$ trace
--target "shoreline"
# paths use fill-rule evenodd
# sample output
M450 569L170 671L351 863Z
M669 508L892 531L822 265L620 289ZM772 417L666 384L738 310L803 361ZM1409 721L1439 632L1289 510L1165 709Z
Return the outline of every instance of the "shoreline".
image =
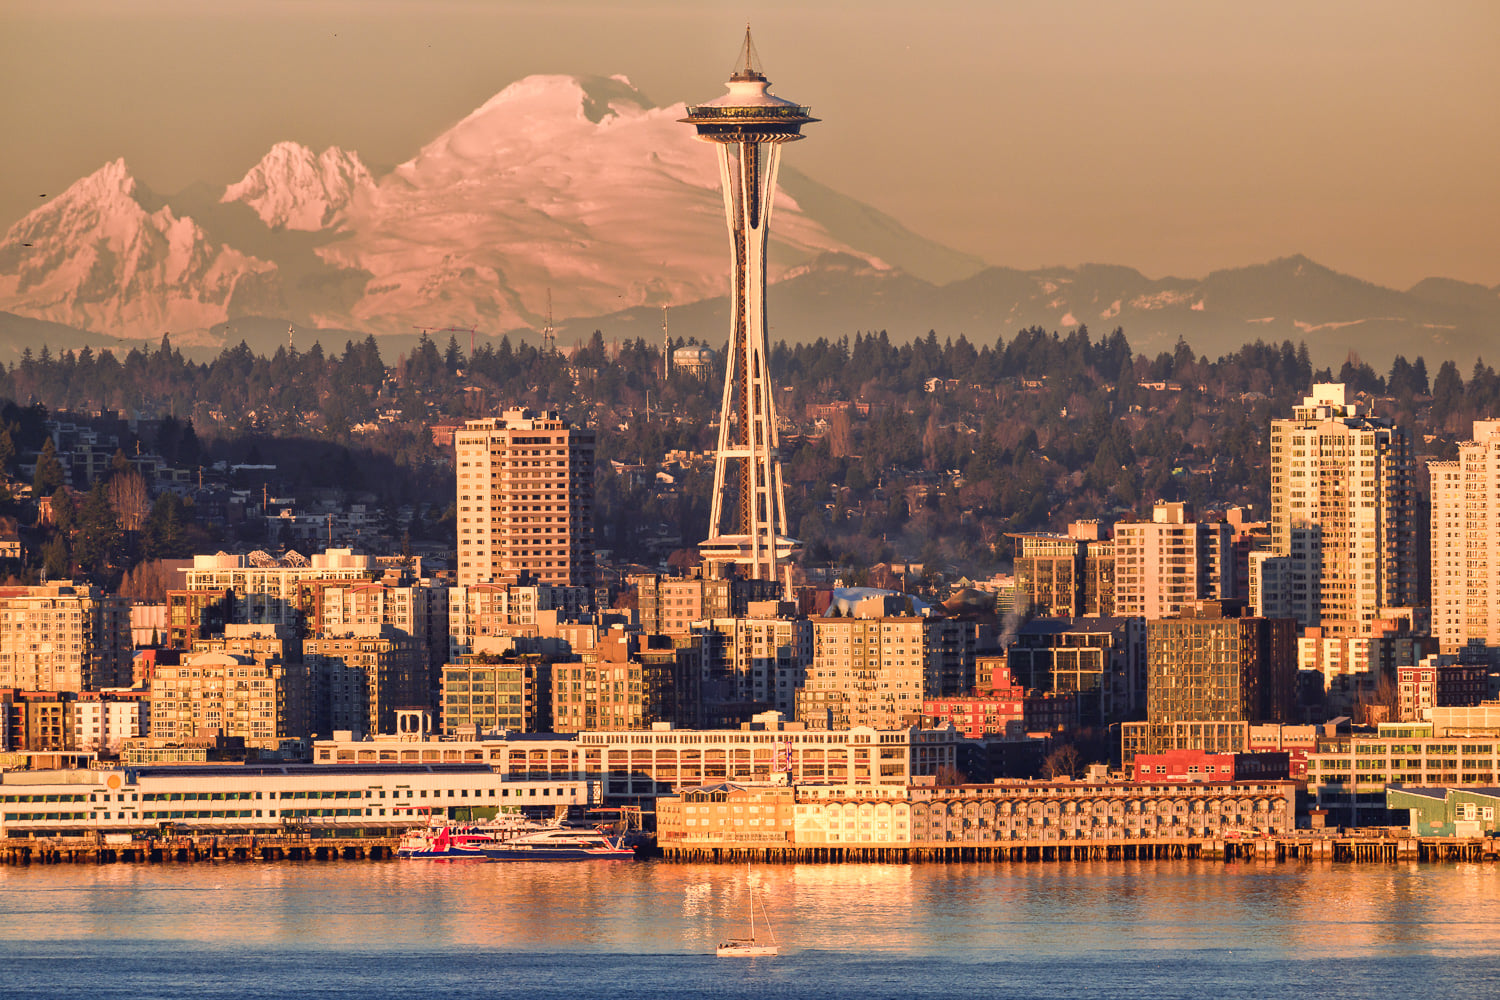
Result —
M734 844L646 846L636 858L661 860L670 864L913 864L1119 862L1150 860L1184 860L1369 863L1418 862L1500 862L1500 840L1492 838L1420 837L1352 833L1224 839L1165 838L1140 840L1002 842L988 845L775 846ZM113 842L95 837L8 838L0 841L0 865L16 867L59 864L175 864L213 862L270 863L285 861L397 861L398 836L317 836L301 833L200 835L144 838Z

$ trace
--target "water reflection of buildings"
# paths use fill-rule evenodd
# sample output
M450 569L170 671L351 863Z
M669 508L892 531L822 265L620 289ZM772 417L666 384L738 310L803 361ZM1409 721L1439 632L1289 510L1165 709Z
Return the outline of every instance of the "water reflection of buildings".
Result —
M1444 977L1458 985L1492 958L1500 873L1493 865L1234 864L1165 861L1058 865L758 865L757 886L786 954L811 951L821 974L836 979L846 957L861 963L933 958L962 977L1042 975L1037 966L1053 966L1063 978L1076 958L1091 968L1180 968L1203 994L1225 964L1303 982L1308 995L1365 996L1386 982L1393 963L1424 969L1444 960ZM393 865L194 865L173 867L170 880L144 876L138 866L48 867L13 873L47 890L48 907L33 907L23 927L13 921L8 941L108 941L149 955L153 947L253 950L256 962L290 948L299 956L337 951L355 973L379 976L420 952L436 964L475 960L494 977L527 963L564 976L585 963L630 985L618 992L671 992L671 980L654 983L651 956L660 956L682 989L683 956L706 953L721 932L743 916L745 867L616 863L593 865Z

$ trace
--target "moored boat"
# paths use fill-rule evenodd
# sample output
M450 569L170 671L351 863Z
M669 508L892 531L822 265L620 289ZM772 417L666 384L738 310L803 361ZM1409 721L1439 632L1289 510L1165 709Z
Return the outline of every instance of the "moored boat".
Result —
M612 834L593 827L560 825L539 830L522 833L503 842L480 847L481 853L490 861L571 861L601 859L625 859L634 857L634 849L623 834Z
M545 830L551 827L523 818L507 816L482 824L456 825L437 823L421 829L410 831L401 838L397 852L397 858L420 860L469 860L486 861L485 848L506 842L524 833Z
M635 855L635 841L629 832L615 832L599 826L540 822L520 817L501 817L489 823L465 826L438 823L420 830L413 830L402 838L397 853L400 858L430 860L528 861L562 861L629 858Z

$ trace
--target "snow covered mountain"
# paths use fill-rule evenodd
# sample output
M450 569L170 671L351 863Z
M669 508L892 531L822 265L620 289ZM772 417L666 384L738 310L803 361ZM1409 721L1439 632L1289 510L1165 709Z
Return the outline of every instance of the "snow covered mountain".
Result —
M117 159L11 225L0 247L0 346L80 346L101 334L154 343L169 330L175 344L207 350L247 337L256 344L296 323L299 344L321 327L335 347L363 332L405 337L453 326L494 334L538 330L544 321L549 291L562 343L585 339L597 327L609 337L659 337L662 305L673 305L672 333L720 341L727 326L728 249L714 153L679 122L684 107L656 108L624 79L533 76L507 87L384 176L374 176L353 151L279 142L237 182L222 189L199 185L165 198L146 190ZM1171 351L1179 336L1210 356L1260 339L1306 341L1315 359L1337 367L1351 348L1378 358L1396 352L1466 359L1490 349L1500 321L1500 289L1430 278L1404 293L1340 275L1298 256L1195 278L1149 278L1128 267L1097 265L1024 271L994 267L915 235L894 220L795 171L796 146L786 152L772 227L770 309L773 339L793 341L885 328L898 343L931 331L988 343L1033 324L1052 329L1124 327L1134 348ZM91 332L66 341L64 327Z
M257 300L277 266L211 240L193 219L177 215L139 186L123 161L115 159L10 227L0 248L0 308L26 316L102 332L132 331L143 338L167 330L205 329L241 304Z
M245 316L276 315L301 324L395 333L457 325L496 332L540 326L550 297L558 319L693 301L719 293L725 288L728 250L713 151L681 124L683 105L654 108L625 80L534 75L507 87L382 178L374 177L356 153L333 146L319 154L295 142L281 142L211 203L192 191L162 199L145 190L117 160L12 226L0 256L0 310L124 337L158 338L165 329L177 336ZM904 267L931 278L950 278L978 270L983 263L921 239L881 214L789 172L790 182L829 218L825 223L782 185L773 231L772 277L831 251L854 256L877 268Z
M595 314L619 306L670 304L710 296L725 287L727 248L714 156L679 123L683 108L650 109L624 81L542 76L519 81L488 101L350 204L343 238L319 251L331 265L372 275L351 317L367 327L393 316L437 326L472 324L502 329L540 325L549 288L559 315ZM774 227L777 269L829 250L861 251L841 244L783 193Z
M375 186L373 179L358 155L332 146L318 156L306 147L294 142L279 142L240 181L228 187L221 200L225 202L242 202L250 206L268 227L316 232L342 223L344 211L355 196Z

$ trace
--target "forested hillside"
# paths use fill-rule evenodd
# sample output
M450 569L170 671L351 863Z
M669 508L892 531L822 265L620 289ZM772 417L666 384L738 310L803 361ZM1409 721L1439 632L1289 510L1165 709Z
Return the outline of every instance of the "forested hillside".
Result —
M1095 339L1084 327L1062 334L1031 328L984 346L929 337L897 346L881 332L774 349L792 527L812 560L864 565L890 558L915 559L969 573L991 570L1009 557L1004 532L1059 527L1082 516L1115 520L1158 499L1190 499L1202 506L1266 503L1266 429L1318 381L1340 381L1377 399L1377 412L1413 427L1420 458L1448 455L1473 420L1500 413L1500 379L1489 365L1442 360L1432 376L1424 359L1398 357L1380 370L1352 356L1339 370L1313 369L1304 346L1256 343L1211 361L1185 344L1153 358L1133 353L1123 329ZM453 500L453 474L430 428L514 406L556 408L599 429L598 543L622 559L646 559L645 537L667 527L690 545L706 533L709 470L701 455L713 448L722 374L701 382L680 370L665 378L660 348L639 340L611 346L597 332L589 343L561 352L483 342L469 358L455 338L441 346L424 336L410 355L384 360L374 337L348 343L340 356L281 348L271 357L256 356L242 343L206 365L187 361L165 338L156 350L27 356L0 376L0 395L12 400L0 438L0 456L12 475L42 448L41 419L63 413L76 422L107 411L144 417L138 439L121 441L121 451L154 450L179 468L239 461L276 464L276 490L339 489L371 495L378 504L440 510ZM671 465L671 480L617 473L612 461L656 471L669 452L699 453ZM415 518L412 529L442 538L443 523ZM181 550L189 537L173 526L166 549ZM132 547L137 559L164 546L160 541ZM186 514L167 511L157 520L176 526ZM23 522L35 512L9 503Z

